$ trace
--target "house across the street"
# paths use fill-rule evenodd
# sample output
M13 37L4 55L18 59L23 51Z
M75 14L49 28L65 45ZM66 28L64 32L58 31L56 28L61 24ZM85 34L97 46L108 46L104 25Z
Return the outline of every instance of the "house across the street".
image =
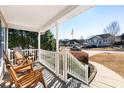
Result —
M60 40L59 42L60 46L80 46L80 44L79 40L74 39L70 40L68 39L64 39L66 40Z
M89 39L86 40L89 46L102 47L109 46L111 44L113 36L110 34L102 34L94 36ZM121 39L118 37L119 36L115 37L115 43L117 41L118 43Z

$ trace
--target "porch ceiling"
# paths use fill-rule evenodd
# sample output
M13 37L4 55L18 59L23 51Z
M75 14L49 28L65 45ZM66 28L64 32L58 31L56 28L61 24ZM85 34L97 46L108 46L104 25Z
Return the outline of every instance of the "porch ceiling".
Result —
M86 6L70 5L8 5L2 6L1 4L0 9L7 23L9 28L14 28L24 30L34 31L39 32L39 31L43 32L49 29L50 28L55 25L55 22L59 22L60 23L70 18L79 14L79 13L83 12L92 7L94 6L88 6L84 5Z

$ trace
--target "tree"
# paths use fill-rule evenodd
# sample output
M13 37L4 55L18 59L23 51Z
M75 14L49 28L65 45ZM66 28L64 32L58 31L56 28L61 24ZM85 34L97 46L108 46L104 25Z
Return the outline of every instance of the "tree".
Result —
M8 33L9 35L8 34L9 38L8 36L8 42L9 48L12 48L16 46L20 46L19 37L19 32L14 30L15 29L9 29Z
M121 36L121 41L124 46L124 32Z
M31 45L33 48L38 48L38 40L37 36L38 38L38 33L36 32L31 32L23 30L9 29L9 40L8 38L9 42L9 48L11 48L11 49L15 47L20 46L23 48L21 49L29 49ZM55 51L56 47L56 41L53 36L53 35L50 31L49 29L45 34L41 36L41 47L42 49Z
M121 39L124 40L124 32L121 36Z
M120 27L117 21L115 21L111 23L107 26L106 27L104 30L104 33L108 33L112 35L112 36L116 36L119 32L120 31Z
M111 43L112 46L115 41L115 38L120 31L120 27L117 21L115 21L106 26L106 28L102 31L106 34L111 34L111 39L110 37Z
M50 31L49 29L48 31L45 31L47 32L43 35L41 35L41 48L47 50L55 51L56 49L56 41L53 36L53 35Z
M9 48L11 48L11 49L15 47L20 46L23 48L21 49L29 49L29 46L31 46L35 48L37 48L38 44L37 45L38 41L38 38L37 40L38 33L36 32L31 32L23 30L9 29L8 34L9 38L8 36L9 40L8 38L9 42Z

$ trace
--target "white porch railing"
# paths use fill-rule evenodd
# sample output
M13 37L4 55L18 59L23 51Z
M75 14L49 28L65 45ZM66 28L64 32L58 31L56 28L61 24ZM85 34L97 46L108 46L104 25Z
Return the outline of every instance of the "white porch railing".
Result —
M43 64L51 70L61 78L61 79L66 80L67 80L67 75L69 74L78 79L88 84L88 65L84 63L85 64L83 64L76 59L73 55L68 52L63 52L59 53L43 50L40 51L41 63Z
M40 62L53 72L59 77L63 80L64 80L64 55L62 53L58 53L44 50L41 49L40 52Z
M38 57L38 49L26 49L22 50L22 52L24 56L33 55L33 60L36 61L37 61ZM8 53L9 57L8 55L10 61L13 65L16 64L14 56L13 50L9 50L8 48Z
M83 64L76 59L73 55L68 52L63 52L59 53L43 50L41 48L39 52L38 49L34 49L28 50L28 49L26 50L22 50L22 51L24 55L28 55L33 54L34 56L34 61L35 61L39 60L40 62L54 73L60 78L65 81L67 80L67 78L68 74L69 74L74 77L88 84L88 66L87 64ZM13 50L10 50L9 52L9 56L10 60L12 63L13 64L15 64L14 56L13 54ZM39 54L40 56L37 55Z
M48 68L55 73L56 73L55 62L56 57L56 53L54 52L52 52L44 50L40 50L40 62Z
M3 61L1 57L0 62L1 62L0 65L0 83L1 83L3 76L3 66L2 61Z
M67 55L67 70L69 74L78 79L88 84L88 65L84 63L83 65L80 61L79 61L71 54L68 52Z

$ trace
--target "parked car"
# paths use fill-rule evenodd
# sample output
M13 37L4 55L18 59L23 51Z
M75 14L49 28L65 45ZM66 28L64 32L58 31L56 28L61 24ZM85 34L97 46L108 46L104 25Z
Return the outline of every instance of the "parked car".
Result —
M70 48L70 50L75 51L81 51L81 48L77 46L74 46Z
M90 45L86 46L86 48L97 48L97 46L95 45Z

